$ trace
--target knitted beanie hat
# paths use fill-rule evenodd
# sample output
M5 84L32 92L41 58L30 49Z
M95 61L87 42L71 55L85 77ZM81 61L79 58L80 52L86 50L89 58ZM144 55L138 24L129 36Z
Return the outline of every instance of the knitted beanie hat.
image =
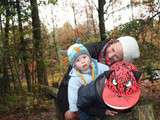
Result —
M69 63L73 66L75 61L80 55L85 54L89 56L90 58L90 55L86 47L85 47L81 44L76 43L72 45L68 48L67 53L69 61Z
M118 39L121 44L122 44L123 52L123 59L129 61L130 61L134 59L139 57L140 55L139 47L137 42L136 39L130 36L122 36L124 37L119 37Z

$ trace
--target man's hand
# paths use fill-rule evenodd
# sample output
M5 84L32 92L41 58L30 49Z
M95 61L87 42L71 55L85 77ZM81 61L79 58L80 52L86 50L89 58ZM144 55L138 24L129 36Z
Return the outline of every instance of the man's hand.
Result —
M105 115L114 116L118 114L118 112L109 110L106 110L105 113Z
M65 114L65 120L78 120L79 116L78 112L74 112L66 111Z

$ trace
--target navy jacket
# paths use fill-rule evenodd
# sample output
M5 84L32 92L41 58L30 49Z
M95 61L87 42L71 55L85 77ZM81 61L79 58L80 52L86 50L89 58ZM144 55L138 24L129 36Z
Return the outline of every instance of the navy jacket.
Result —
M98 118L102 118L106 116L105 113L106 109L111 109L107 106L106 106L102 99L102 92L104 88L106 78L107 78L109 72L107 72L109 71L105 72L98 77L95 81L93 81L85 86L80 87L79 91L78 92L78 97L77 106L81 111L85 112L90 115L100 117Z

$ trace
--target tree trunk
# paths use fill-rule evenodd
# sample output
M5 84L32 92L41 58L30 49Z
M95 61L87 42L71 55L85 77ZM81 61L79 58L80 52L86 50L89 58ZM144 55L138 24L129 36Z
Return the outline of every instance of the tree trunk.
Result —
M85 11L87 19L87 34L90 33L89 26L89 15L87 7L85 7Z
M88 24L91 24L91 26L89 25L88 29L89 28L88 31L90 31L91 28L92 28L93 31L94 32L94 34L96 36L96 25L94 20L94 16L93 16L93 6L91 6L91 3L89 2L89 0L87 0L88 8L89 8L89 12L87 8L85 8L85 10L87 15L87 26ZM92 27L90 28L90 27ZM91 22L91 23L90 23Z
M38 81L41 85L42 84L48 85L47 76L47 74L45 66L43 59L43 43L41 35L41 30L40 21L38 13L38 9L37 0L30 0L31 6L32 22L33 36L35 51L37 66L37 73Z
M54 18L52 15L52 21L53 27L53 31L52 35L53 39L53 44L55 48L56 55L58 63L60 63L60 59L59 56L57 43L55 35L56 33L55 27L54 23L55 25ZM51 12L53 16L53 9L51 9Z
M78 38L79 36L78 25L77 24L76 13L74 4L71 5L73 6L71 6L73 11L74 17L75 31L74 29L75 35L75 37Z
M105 40L106 39L105 28L104 14L104 5L106 4L105 0L98 0L98 9L99 23L99 28L101 41Z
M26 54L25 51L25 45L26 45L24 41L23 29L22 24L21 14L20 1L18 0L16 0L16 5L18 16L18 23L19 29L20 39L20 43L21 49L20 47L20 52L22 52L22 58L21 59L24 66L24 69L27 82L27 87L29 92L33 91L32 90L32 87L31 82L32 84L31 79L31 77L29 73L29 69L27 59L25 55Z
M0 13L0 24L1 36L3 36L3 31L2 22L2 18Z
M134 18L133 11L134 13L133 9L134 5L132 2L132 0L130 2L131 10L132 14L131 12L132 17L131 15L131 20L132 22Z
M4 76L1 77L0 75L0 96L3 96L4 94L5 89L4 91L5 87L4 89L5 80L3 78ZM2 18L0 13L0 23L1 35L0 40L3 41L4 39L4 34L2 24ZM0 68L0 72L2 72L0 74L3 74L4 70L4 68ZM4 57L3 55L0 57L3 57L2 59L4 59ZM3 67L3 66L4 65L0 66ZM2 62L3 62L3 61L2 60Z
M6 17L5 30L3 41L3 50L4 48L3 57L3 62L2 60L3 64L3 76L0 84L1 88L1 95L4 95L9 92L10 86L9 75L8 71L9 65L9 53L8 55L9 49L9 34L8 36L9 32L9 19L10 21L9 16L10 18L9 13L10 13L9 9L9 5L7 1L6 1L4 6L5 6L6 13Z

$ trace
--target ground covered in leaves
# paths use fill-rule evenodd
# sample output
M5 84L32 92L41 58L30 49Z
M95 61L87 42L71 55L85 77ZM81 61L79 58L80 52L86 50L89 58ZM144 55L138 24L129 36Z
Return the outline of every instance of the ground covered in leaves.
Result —
M154 115L156 120L160 120L160 80L154 81L152 82L148 80L146 80L141 84L142 86L142 94L143 98L142 98L141 102L143 102L143 104L148 104L148 103L152 104L154 109L153 108Z
M15 110L15 111L1 115L0 116L0 120L56 120L55 117L56 116L55 113L55 109L51 108L50 109L46 109L46 110L38 108L37 110L33 111L32 111L29 113L28 113L24 111Z
M38 101L34 102L33 103L33 99L28 100L24 99L20 99L24 101L19 101L19 104L17 104L17 103L13 105L13 100L12 103L10 101L10 105L11 104L9 109L6 109L8 108L1 105L0 106L1 111L0 112L0 120L57 120L57 115L56 108L54 102L54 100L52 99L43 99L37 102ZM30 95L29 97L31 98ZM7 105L9 106L8 103Z

